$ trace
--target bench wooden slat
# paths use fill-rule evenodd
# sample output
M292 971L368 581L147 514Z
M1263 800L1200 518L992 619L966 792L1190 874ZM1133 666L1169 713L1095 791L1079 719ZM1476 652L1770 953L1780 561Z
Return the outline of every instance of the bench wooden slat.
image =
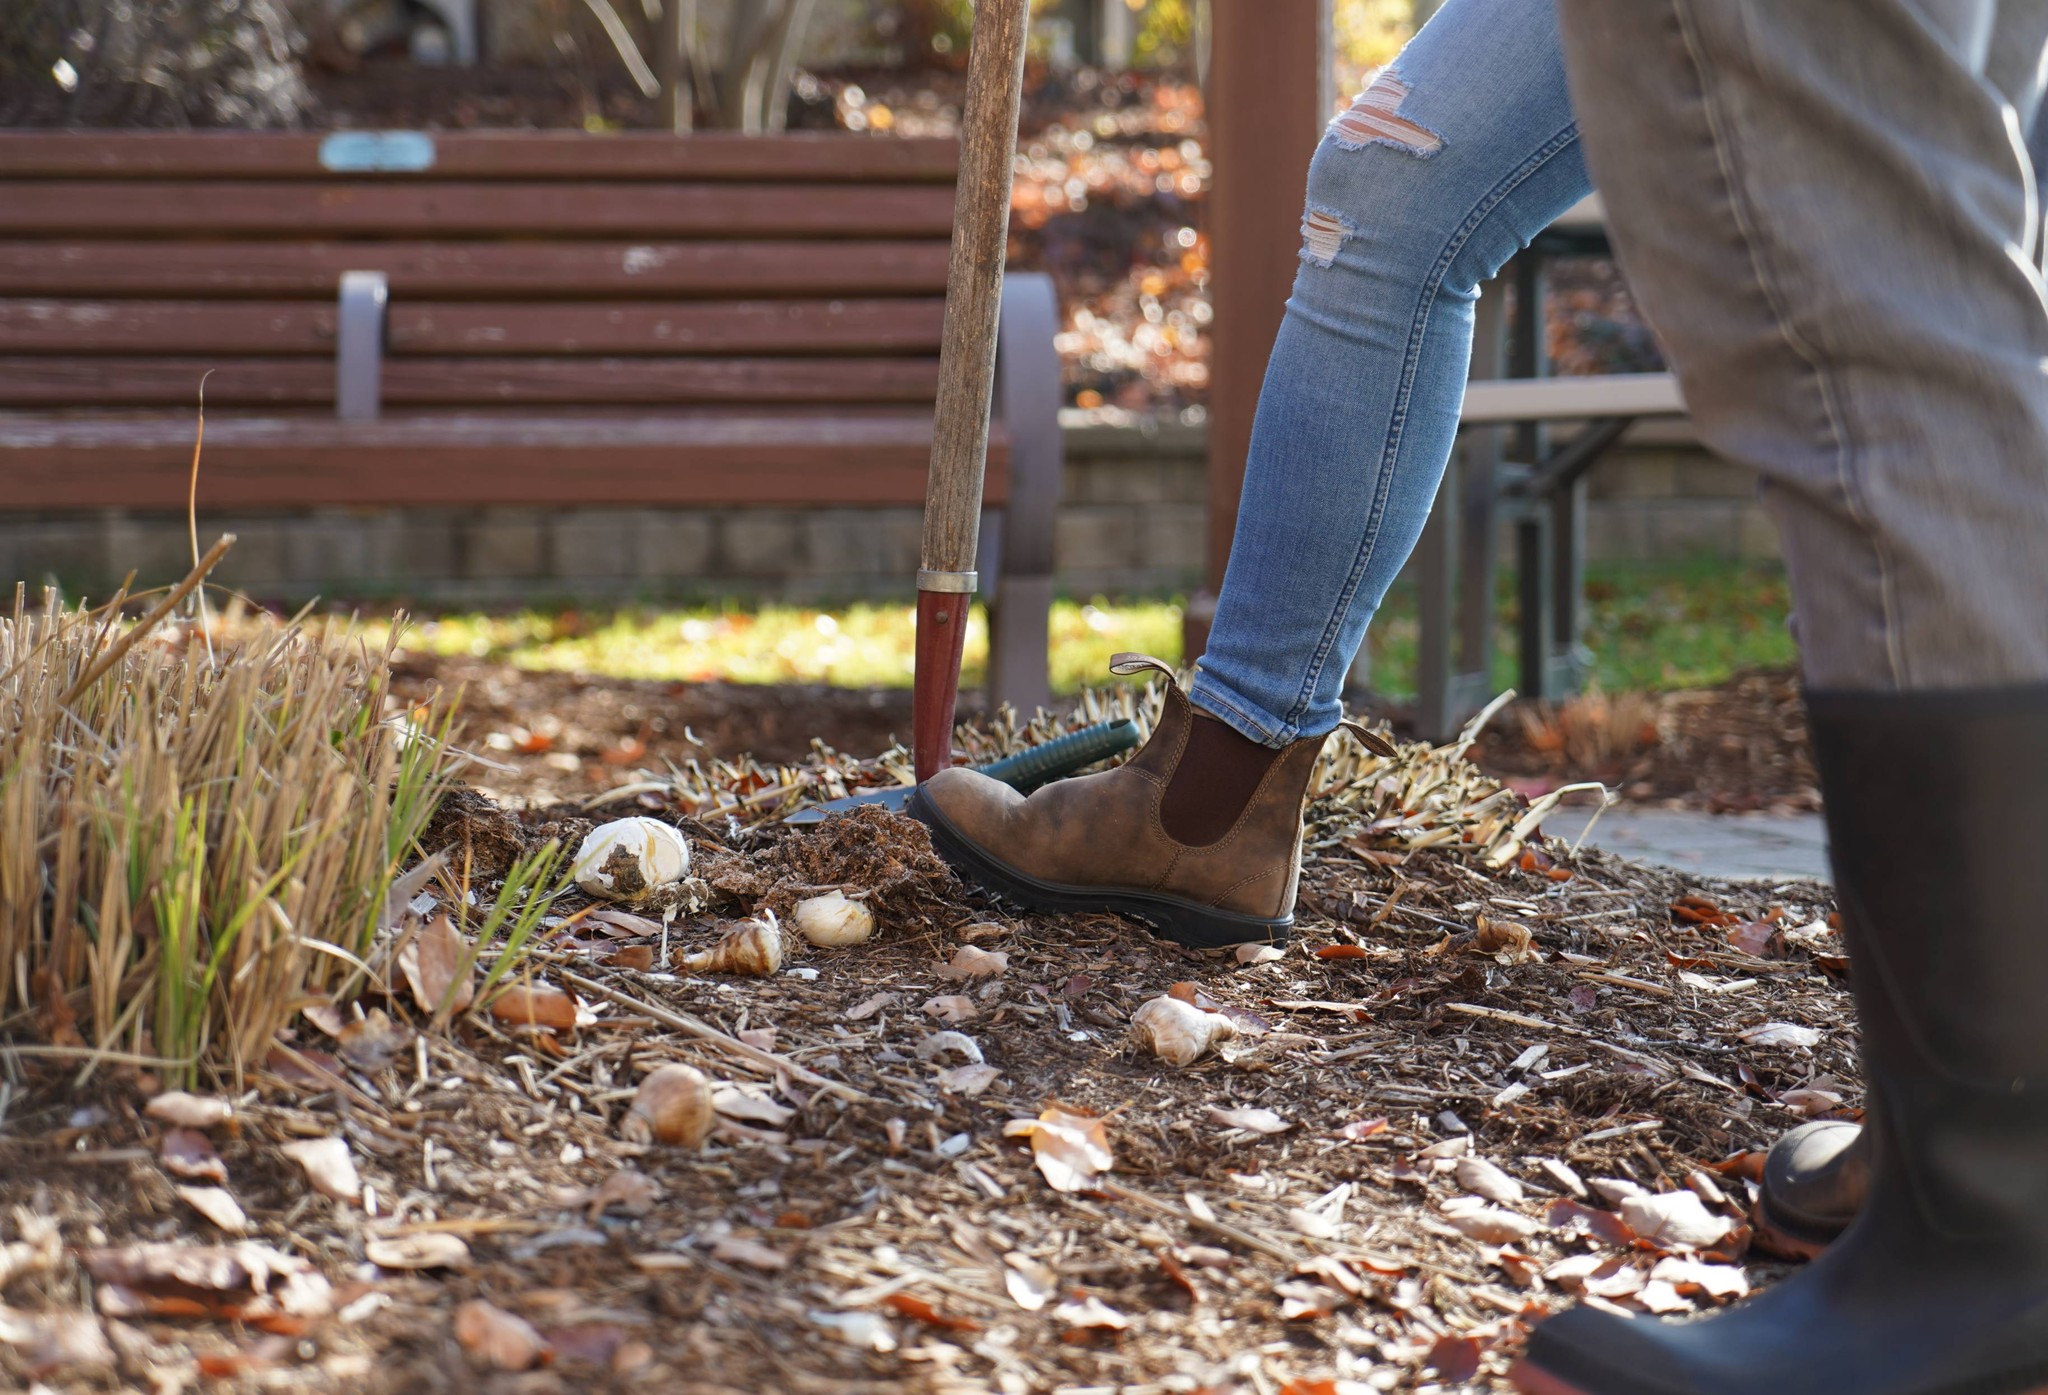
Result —
M344 270L376 270L385 273L395 298L487 295L542 298L688 295L941 293L946 285L948 245L942 240L893 241L847 239L822 250L816 242L782 240L679 242L396 242L280 241L221 243L145 241L0 241L0 296L302 296L331 299Z
M784 184L633 185L577 180L551 184L458 182L399 184L336 180L310 183L231 181L65 181L0 183L0 234L45 236L214 235L500 236L715 237L948 237L951 229L953 189L945 185L808 186Z
M548 505L730 506L782 502L849 506L922 503L932 434L928 413L881 416L788 415L779 417L634 413L618 417L438 413L351 423L328 418L209 419L198 495L202 509L357 505L368 499L419 506ZM134 509L183 509L194 425L189 413L64 415L0 414L0 470L14 508L100 507L113 498ZM993 505L1008 501L1008 448L1000 435L992 444L985 498Z
M957 176L958 142L945 138L895 139L812 133L757 137L708 132L680 138L658 133L626 133L599 139L580 132L429 132L434 145L433 165L423 172L388 175L392 179L570 178L757 181L763 179L852 183L908 181L950 184ZM128 179L325 179L333 175L319 163L323 135L291 133L173 132L34 132L0 132L0 177Z
M943 317L943 298L926 298L651 303L393 304L387 314L390 355L565 354L614 355L858 354L936 351ZM275 301L79 301L0 299L0 354L177 354L332 353L337 310L330 303Z
M397 359L388 362L382 380L382 398L389 406L524 404L829 403L931 403L937 388L935 357L838 359L649 359L645 358ZM336 369L326 358L127 358L0 357L0 406L29 409L94 406L182 406L195 403L200 379L206 375L206 401L220 407L333 405Z

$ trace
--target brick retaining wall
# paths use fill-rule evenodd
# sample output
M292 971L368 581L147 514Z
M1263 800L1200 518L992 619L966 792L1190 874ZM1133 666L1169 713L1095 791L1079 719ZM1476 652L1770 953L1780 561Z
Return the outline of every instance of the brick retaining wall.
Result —
M224 582L266 599L296 600L315 595L481 604L524 600L751 595L806 600L899 596L915 566L921 525L916 509L549 510L487 507L473 510L323 510L252 515L201 513L204 538L232 530L240 540L219 574ZM1075 426L1068 431L1066 493L1055 537L1061 589L1076 594L1183 593L1201 580L1204 503L1203 431L1199 426L1168 425L1146 430L1125 426ZM1747 475L1708 456L1674 423L1646 431L1595 469L1589 509L1589 547L1594 560L1682 557L1775 558L1776 540ZM183 518L105 509L85 514L0 514L0 581L57 579L75 594L104 595L132 568L147 585L182 575L189 553Z

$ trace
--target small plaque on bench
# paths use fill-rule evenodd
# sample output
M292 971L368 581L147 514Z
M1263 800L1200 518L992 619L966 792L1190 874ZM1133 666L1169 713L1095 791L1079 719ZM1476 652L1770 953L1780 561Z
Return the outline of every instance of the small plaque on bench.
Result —
M426 171L435 165L436 153L433 138L426 133L411 131L350 131L331 134L321 141L319 156L321 167L327 171L353 173L397 173Z

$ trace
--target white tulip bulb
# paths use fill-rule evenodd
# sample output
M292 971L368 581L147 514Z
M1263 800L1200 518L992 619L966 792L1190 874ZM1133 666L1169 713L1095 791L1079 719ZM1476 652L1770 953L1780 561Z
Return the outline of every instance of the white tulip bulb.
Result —
M874 916L863 903L847 898L842 891L834 891L801 901L793 908L792 917L801 933L812 945L831 948L851 946L867 941L875 931Z
M690 861L688 843L675 828L654 818L638 816L608 822L592 830L582 842L573 866L575 881L586 893L606 899L631 902L644 900L657 891L681 880L688 872Z

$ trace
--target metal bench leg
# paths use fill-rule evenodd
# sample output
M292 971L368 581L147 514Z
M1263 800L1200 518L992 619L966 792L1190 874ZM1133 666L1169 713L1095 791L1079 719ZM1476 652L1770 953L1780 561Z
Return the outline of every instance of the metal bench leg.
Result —
M1463 477L1461 452L1455 450L1447 467L1433 507L1412 558L1418 580L1417 730L1424 739L1440 742L1457 729L1453 676L1452 606L1458 547L1453 521L1459 517Z
M1520 612L1517 627L1521 695L1531 698L1555 698L1561 695L1552 663L1556 618L1555 571L1553 565L1553 520L1548 501L1539 501L1521 512L1516 520L1516 570Z
M997 404L1010 440L1010 488L1000 536L1001 572L990 606L990 661L988 694L991 705L1007 702L1025 715L1052 702L1049 675L1049 610L1053 595L1054 534L1065 460L1058 416L1061 403L1060 366L1054 343L1060 319L1052 278L1041 273L1009 273L1003 284L997 369Z
M336 344L336 414L344 420L374 420L381 411L381 366L386 333L387 279L381 271L345 271L340 278Z

